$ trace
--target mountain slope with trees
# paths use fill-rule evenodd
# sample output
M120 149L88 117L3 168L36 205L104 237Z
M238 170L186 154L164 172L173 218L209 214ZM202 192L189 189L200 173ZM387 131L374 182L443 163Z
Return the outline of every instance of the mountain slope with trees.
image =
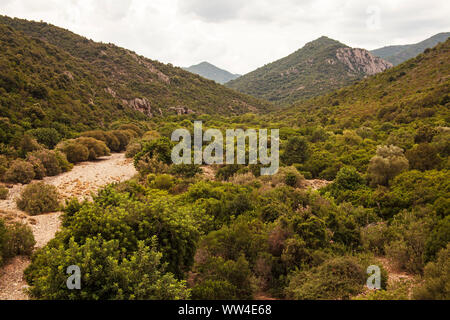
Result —
M425 49L435 47L438 43L445 42L450 36L450 32L437 34L425 40L415 44L406 45L402 45L388 46L370 51L374 55L392 63L393 65L397 65L407 60L415 57L420 54L424 52Z
M251 111L256 112L270 109L270 105L263 101L232 91L177 67L148 59L133 52L110 44L98 43L75 34L67 30L42 22L37 22L1 16L0 23L7 25L18 31L22 32L27 36L55 46L74 57L82 60L88 64L93 73L106 79L106 85L104 89L115 102L125 108L130 107L143 112L148 116L157 116L171 114L204 113L232 115Z
M393 65L379 58L373 56L367 51L363 49L353 49L337 41L326 37L322 37L307 44L302 48L288 56L264 66L235 80L228 82L226 86L254 96L277 102L288 103L320 95L342 87L367 76L382 72Z

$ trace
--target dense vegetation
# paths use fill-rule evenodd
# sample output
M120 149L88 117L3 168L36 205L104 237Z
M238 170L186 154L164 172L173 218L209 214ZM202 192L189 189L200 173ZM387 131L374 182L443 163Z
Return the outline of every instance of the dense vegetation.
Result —
M372 54L392 63L395 65L398 65L405 61L415 57L420 54L424 52L426 49L435 47L438 43L446 41L450 36L450 32L446 32L437 34L427 39L415 44L405 45L399 45L389 46L370 51Z
M450 228L450 193L449 40L400 66L324 96L299 102L285 111L261 115L252 113L233 116L215 115L177 115L155 118L150 121L122 121L110 123L101 130L76 129L71 135L37 126L15 138L8 156L0 156L0 175L4 181L27 183L33 179L70 170L71 164L105 155L112 151L125 151L140 174L131 180L105 187L91 202L72 200L65 204L62 230L43 248L33 253L31 266L25 272L31 298L43 299L250 299L262 296L286 299L450 299L448 283ZM260 165L214 165L206 168L198 165L172 165L170 157L173 144L169 139L173 130L181 127L192 130L194 120L203 120L203 129L260 128L280 128L280 170L274 176L260 176ZM43 211L42 198L56 206L54 190L31 184L21 200L30 213ZM7 228L0 224L0 252L6 259L16 254L32 252L28 235L23 249L5 250L11 242ZM420 282L388 283L388 275L379 258L390 260L396 269L406 272ZM382 273L382 289L365 293L366 271L369 265L380 265ZM76 265L81 269L82 290L66 290L67 266ZM328 180L328 185L317 191L307 188L312 178ZM60 31L44 24L36 24L43 33Z
M74 83L84 84L83 89L90 89L77 97L82 104L89 108L89 99L93 99L94 105L101 104L112 109L122 115L125 110L135 108L140 109L149 116L156 116L190 112L229 115L252 111L255 112L267 110L271 107L270 103L241 94L179 68L148 59L130 51L111 44L97 43L68 31L46 23L29 21L1 16L0 23L9 26L44 45L52 45L76 58L71 61L83 62L81 68L68 67L58 71L63 82L71 84L71 79L66 79L69 71L75 79ZM81 81L79 77L85 73L95 75L94 79ZM131 102L136 99L145 99L148 103L136 106ZM98 119L102 115L99 111L98 115L92 119ZM92 82L97 82L96 87Z
M251 95L272 101L284 103L291 103L301 99L305 99L321 95L337 89L361 79L368 75L367 73L359 68L356 64L351 67L337 58L337 51L344 48L349 49L349 47L337 41L324 37L320 38L307 44L304 47L286 57L271 63L227 83L226 86ZM373 61L376 63L384 63L383 60L376 58L381 61Z

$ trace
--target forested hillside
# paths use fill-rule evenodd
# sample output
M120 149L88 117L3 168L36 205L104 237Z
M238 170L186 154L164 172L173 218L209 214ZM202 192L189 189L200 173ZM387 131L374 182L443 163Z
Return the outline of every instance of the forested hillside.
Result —
M270 104L238 93L181 69L150 60L125 49L109 44L97 43L60 28L47 24L11 18L0 16L1 40L1 93L0 116L2 120L0 131L0 142L9 144L14 135L30 129L47 127L57 129L61 135L70 137L72 133L80 132L89 128L106 128L114 121L131 119L142 120L173 114L200 114L204 113L230 115L248 112L257 112L270 110Z
M376 49L371 51L372 54L385 60L390 62L395 65L397 65L409 59L413 58L422 53L425 49L431 48L435 46L439 43L444 42L450 37L449 31L444 33L440 33L433 36L416 44L402 45L387 46L382 48Z
M237 79L229 82L225 85L239 91L269 100L284 103L291 103L301 99L306 99L324 94L366 77L383 71L393 65L379 58L373 56L367 51L363 49L354 49L327 37L322 37L307 44L302 48L288 56L264 66Z

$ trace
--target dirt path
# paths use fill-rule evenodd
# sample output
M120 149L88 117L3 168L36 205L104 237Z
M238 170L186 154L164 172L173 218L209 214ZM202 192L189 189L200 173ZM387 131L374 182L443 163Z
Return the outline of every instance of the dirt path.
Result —
M88 162L82 163L74 167L71 171L55 177L46 177L43 182L56 186L61 196L61 201L72 197L76 197L81 200L85 198L91 199L91 193L95 193L102 187L110 183L123 181L129 179L137 173L131 159L125 159L124 154L115 154L93 162ZM0 200L0 216L8 220L20 221L31 225L36 242L36 248L43 247L48 241L52 239L60 227L60 217L62 213L58 212L31 217L17 209L15 200L20 194L24 186L22 185L14 185L11 189L7 200ZM23 278L23 272L29 264L29 259L26 257L17 257L9 261L0 271L0 300L22 300L27 299L27 295L22 290L27 287Z

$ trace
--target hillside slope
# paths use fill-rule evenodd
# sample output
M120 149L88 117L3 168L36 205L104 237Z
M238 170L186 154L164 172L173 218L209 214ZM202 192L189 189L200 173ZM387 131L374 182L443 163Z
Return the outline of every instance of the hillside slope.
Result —
M425 40L415 44L405 45L388 46L378 49L370 51L374 55L392 63L393 65L397 65L407 60L415 57L426 49L431 48L435 46L440 42L444 42L450 37L450 33L449 32L445 33L440 33L433 36Z
M28 36L53 45L88 64L93 74L104 78L106 82L103 90L107 92L116 105L141 111L149 117L171 114L204 113L228 115L268 110L272 107L266 102L238 93L179 68L148 59L133 52L110 44L97 43L58 27L45 23L10 18L5 16L0 16L0 22L22 32Z
M274 118L295 122L313 122L337 128L354 128L364 124L366 126L382 126L386 127L414 123L426 123L446 127L450 118L449 106L450 100L450 39L443 43L398 66L356 84L336 91L327 95L315 98L305 102L299 102L283 113L273 114Z
M226 84L229 87L270 101L287 102L293 102L300 99L305 99L320 95L342 87L367 76L382 72L393 65L373 56L367 51L363 49L353 49L337 41L324 37L322 37L307 44L301 49L286 57L260 68Z
M240 77L240 75L231 73L227 71L217 67L207 62L202 62L184 69L192 73L197 74L207 79L213 80L218 83L223 84L230 81Z

